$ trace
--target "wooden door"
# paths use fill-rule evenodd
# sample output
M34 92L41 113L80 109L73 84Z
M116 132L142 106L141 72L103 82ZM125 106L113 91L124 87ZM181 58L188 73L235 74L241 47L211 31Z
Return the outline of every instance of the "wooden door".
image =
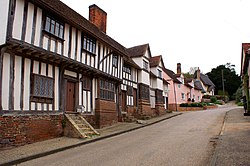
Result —
M126 110L127 98L126 91L122 91L122 111L124 112L128 111Z
M75 83L73 82L67 82L67 88L66 103L66 111L68 112L72 112L74 111L75 103Z

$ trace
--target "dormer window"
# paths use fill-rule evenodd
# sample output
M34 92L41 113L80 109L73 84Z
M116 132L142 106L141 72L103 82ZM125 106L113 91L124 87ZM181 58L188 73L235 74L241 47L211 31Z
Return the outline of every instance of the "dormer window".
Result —
M82 46L82 50L83 49L91 53L95 54L96 52L96 40L92 38L85 34L81 35L83 36Z
M158 69L158 77L161 78L162 78L162 71Z
M144 60L143 61L143 69L148 70L148 62Z
M63 39L64 29L64 25L60 22L52 18L53 17L46 16L46 20L44 30L50 34L51 34L61 39Z

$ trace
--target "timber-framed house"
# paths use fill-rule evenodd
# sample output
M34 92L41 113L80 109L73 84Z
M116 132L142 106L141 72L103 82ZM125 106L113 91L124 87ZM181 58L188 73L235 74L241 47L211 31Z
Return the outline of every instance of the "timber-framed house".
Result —
M1 51L0 58L0 121L0 141L4 144L24 144L59 136L62 134L63 128L64 113L80 112L87 120L91 124L98 128L113 124L119 120L121 109L121 88L125 88L125 86L121 86L123 73L133 73L133 81L128 77L125 84L129 84L129 95L136 93L137 83L137 71L127 66L122 66L126 58L126 64L130 66L136 66L129 57L125 48L106 34L106 13L96 5L89 6L89 21L58 0L0 0L1 10L0 47ZM136 99L128 97L128 105Z

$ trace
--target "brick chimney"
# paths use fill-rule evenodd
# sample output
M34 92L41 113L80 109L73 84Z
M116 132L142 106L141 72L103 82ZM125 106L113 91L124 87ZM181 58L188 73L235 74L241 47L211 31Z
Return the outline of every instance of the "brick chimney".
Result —
M200 80L200 70L198 66L197 73L197 79Z
M106 27L107 17L107 13L97 6L98 5L92 4L94 5L89 6L89 21L99 28L102 32L106 33Z
M177 74L181 74L181 63L177 63Z

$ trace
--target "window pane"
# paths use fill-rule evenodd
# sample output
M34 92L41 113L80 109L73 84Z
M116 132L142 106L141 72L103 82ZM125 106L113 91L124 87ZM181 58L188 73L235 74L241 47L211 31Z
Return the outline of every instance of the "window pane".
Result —
M59 23L56 23L55 34L55 35L59 37L59 31L60 27Z
M55 32L55 21L53 20L51 20L51 27L50 31L53 35Z
M60 25L60 30L59 37L62 38L63 38L64 29L63 25Z
M46 21L45 30L49 32L50 30L50 18L48 17L47 16Z

